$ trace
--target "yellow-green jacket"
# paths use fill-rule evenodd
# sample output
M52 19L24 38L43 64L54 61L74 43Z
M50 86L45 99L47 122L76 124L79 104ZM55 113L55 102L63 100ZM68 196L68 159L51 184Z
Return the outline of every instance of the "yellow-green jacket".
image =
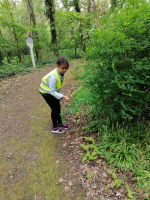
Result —
M55 69L42 78L42 79L39 90L42 94L50 94L54 96L55 98L60 99L61 99L63 95L60 92L60 90L62 86L63 80L63 75L62 77L60 73L59 73L57 68L55 68Z

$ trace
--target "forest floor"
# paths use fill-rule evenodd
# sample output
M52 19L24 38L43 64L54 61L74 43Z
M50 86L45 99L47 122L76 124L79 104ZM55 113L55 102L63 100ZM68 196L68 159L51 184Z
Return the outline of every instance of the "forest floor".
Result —
M84 152L80 145L82 143L81 136L85 136L81 128L85 125L86 118L85 114L81 111L77 117L68 113L65 121L71 125L71 129L62 134L53 134L51 131L52 125L50 117L50 109L38 91L42 77L56 67L54 66L48 66L39 70L33 71L30 73L25 73L5 79L0 82L0 139L0 200L68 200L82 200L87 199L108 200L127 199L123 189L119 188L111 187L113 180L108 172L110 168L101 158L93 162L83 162L82 159ZM77 87L77 82L71 73L72 66L81 64L80 61L72 61L70 64L70 68L65 75L65 80L63 85L62 92L67 95L71 94ZM132 178L132 174L128 174L128 184ZM120 177L124 176L121 172L117 172ZM76 118L80 118L80 122L76 123ZM65 103L61 101L62 107L64 107ZM108 184L110 185L108 189Z

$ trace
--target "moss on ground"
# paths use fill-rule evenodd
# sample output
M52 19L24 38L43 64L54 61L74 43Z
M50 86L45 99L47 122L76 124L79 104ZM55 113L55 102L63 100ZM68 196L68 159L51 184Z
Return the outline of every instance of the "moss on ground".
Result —
M11 199L34 199L35 196L48 199L57 199L61 194L61 198L64 196L66 200L67 196L65 197L65 193L63 193L63 185L58 184L58 181L63 172L65 172L65 163L63 159L61 160L59 164L56 164L57 159L60 159L60 153L57 148L58 142L58 138L53 136L50 130L51 129L45 130L45 127L48 126L48 119L44 116L42 117L34 118L32 119L31 134L28 134L28 137L18 139L12 138L1 146L3 150L0 154L1 161L0 159L1 164L0 173L2 180L0 187L0 197L8 200ZM41 105L33 114L36 116L43 115L43 106ZM11 152L11 154L7 153L4 157L4 149L7 149L6 152Z

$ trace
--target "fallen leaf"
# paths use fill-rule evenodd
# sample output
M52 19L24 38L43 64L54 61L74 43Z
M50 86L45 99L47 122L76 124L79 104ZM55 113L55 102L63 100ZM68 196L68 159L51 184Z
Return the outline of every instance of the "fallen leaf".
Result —
M10 153L5 157L10 158L12 154L12 153Z
M88 200L91 196L92 198L92 192L90 191L88 191L87 194Z
M97 164L101 163L101 160L99 159L95 161Z
M71 181L67 184L70 186L72 186L72 182Z
M121 195L118 191L116 194L117 197L121 197Z
M66 185L64 189L66 193L67 192L68 192L70 188L67 186Z
M96 191L94 190L92 190L92 197L94 195L95 196L96 195Z
M108 181L105 179L103 179L102 182L105 183Z
M96 189L97 187L97 185L95 185L91 188Z
M113 191L110 189L109 191L110 195L113 195ZM108 188L108 185L107 186Z
M75 176L79 173L74 173L76 174L72 174Z
M110 183L111 182L111 178L110 177L107 181L107 183Z
M88 167L86 167L85 170L87 172L91 172L91 169Z
M62 177L59 179L59 183L62 183L63 182L63 178Z
M108 193L104 193L102 192L101 194L106 196L110 194Z
M93 173L94 174L96 175L98 172L97 170L94 170Z
M107 177L107 174L106 173L102 173L103 178L104 177Z
M56 163L57 164L61 161L57 160Z
M96 195L101 194L101 191L103 190L96 190Z

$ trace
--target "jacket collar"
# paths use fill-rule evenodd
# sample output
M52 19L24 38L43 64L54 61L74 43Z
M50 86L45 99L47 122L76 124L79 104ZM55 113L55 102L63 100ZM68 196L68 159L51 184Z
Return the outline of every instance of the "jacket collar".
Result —
M59 77L62 78L65 76L62 76L59 72L57 68L55 68L58 73Z

